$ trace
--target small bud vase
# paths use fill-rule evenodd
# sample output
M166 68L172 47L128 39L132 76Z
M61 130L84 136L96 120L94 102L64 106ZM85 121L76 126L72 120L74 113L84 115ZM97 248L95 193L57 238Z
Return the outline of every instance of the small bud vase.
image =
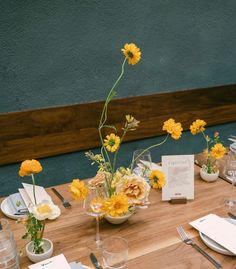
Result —
M30 241L26 246L26 253L29 259L34 263L36 263L42 261L51 257L53 253L53 244L51 240L44 238L43 239L43 244L42 248L44 249L44 253L37 254L33 252L33 241Z
M200 175L203 180L207 182L213 182L217 180L219 175L219 169L217 172L213 173L208 173L204 170L206 169L201 168L200 171Z
M125 222L126 221L133 215L134 211L133 209L131 212L129 212L126 214L122 216L117 217L113 217L109 215L106 215L105 218L109 223L114 224L120 224Z

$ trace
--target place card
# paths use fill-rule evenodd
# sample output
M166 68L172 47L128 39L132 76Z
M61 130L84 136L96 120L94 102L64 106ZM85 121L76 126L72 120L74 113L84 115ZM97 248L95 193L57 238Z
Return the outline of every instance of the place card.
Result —
M166 185L162 189L162 200L165 201L174 200L179 201L186 201L186 199L194 199L194 155L173 155L169 156L162 156L162 169L166 176Z
M65 254L62 254L58 255L40 262L29 266L28 268L31 269L71 269L71 268L64 255Z
M192 226L196 229L222 246L228 250L236 255L236 227L235 225L220 217L214 214L210 214L189 223Z

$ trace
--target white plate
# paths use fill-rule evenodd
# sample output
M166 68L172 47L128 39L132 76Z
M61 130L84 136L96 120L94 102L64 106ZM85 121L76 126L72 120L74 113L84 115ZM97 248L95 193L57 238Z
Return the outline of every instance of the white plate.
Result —
M8 200L9 198L8 197L4 199L1 204L1 211L2 211L4 215L12 219L17 219L21 217L24 217L25 215L26 214L18 215L14 215L14 213L12 213L10 206L9 208Z
M199 233L199 234L202 240L208 247L217 252L222 254L232 256L236 256L235 254L226 249L222 246L214 241L204 234L200 232ZM236 225L236 220L235 220L228 218L226 220L231 223L235 225Z

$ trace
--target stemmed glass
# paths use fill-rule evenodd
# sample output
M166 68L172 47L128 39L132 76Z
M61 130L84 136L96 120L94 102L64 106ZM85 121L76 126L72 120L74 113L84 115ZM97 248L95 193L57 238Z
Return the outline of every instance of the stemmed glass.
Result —
M96 234L95 239L92 240L87 242L87 246L92 250L97 250L101 248L102 242L100 235L99 228L99 218L105 214L104 204L105 200L105 196L104 189L101 187L97 187L95 188L90 188L89 193L89 194L84 201L83 208L87 214L95 218L96 222Z
M232 185L231 195L225 202L226 205L231 209L236 206L236 200L234 196L234 190L236 179L236 155L232 152L230 152L226 161L226 162L224 170L225 177L231 181L232 182L231 187Z
M151 162L151 154L149 150L145 151L142 149L137 149L139 150L135 150L133 154L132 168L132 172L137 175L145 178L146 180L147 176L147 172L150 170Z

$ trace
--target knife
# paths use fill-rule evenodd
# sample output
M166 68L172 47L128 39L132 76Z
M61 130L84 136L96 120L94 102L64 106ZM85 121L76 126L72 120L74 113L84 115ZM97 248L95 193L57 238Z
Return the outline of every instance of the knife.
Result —
M96 269L103 269L103 268L98 261L95 255L93 254L95 253L90 253L90 259Z

